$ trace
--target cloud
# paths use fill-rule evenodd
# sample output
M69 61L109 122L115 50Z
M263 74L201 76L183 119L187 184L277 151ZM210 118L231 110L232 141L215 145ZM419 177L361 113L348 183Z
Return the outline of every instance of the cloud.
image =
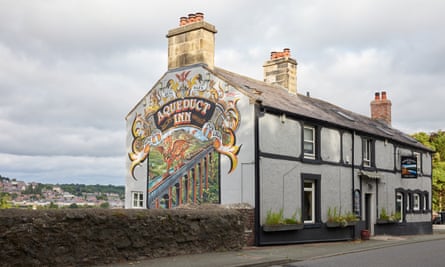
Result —
M292 55L298 62L298 92L328 101L364 115L369 115L369 104L375 91L386 90L393 104L393 126L410 133L420 130L429 132L443 128L442 109L445 92L442 87L445 82L445 20L441 11L445 9L445 1L398 0L394 1L345 0L333 1L310 0L267 3L255 1L214 1L204 4L200 0L180 1L121 1L113 0L67 1L32 1L17 0L1 2L0 19L0 174L24 179L40 177L48 181L87 181L91 183L120 183L125 175L126 139L125 116L167 70L167 31L178 26L179 17L199 11L205 13L205 19L217 27L215 64L220 67L261 80L263 74L262 65L270 57L270 52L290 48Z

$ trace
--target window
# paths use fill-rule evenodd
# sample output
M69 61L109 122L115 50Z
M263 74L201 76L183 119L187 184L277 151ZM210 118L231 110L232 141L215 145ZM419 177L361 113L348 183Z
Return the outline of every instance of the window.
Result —
M363 152L363 166L367 167L371 167L372 165L372 140L370 139L366 139L366 138L362 140Z
M423 195L423 206L422 204L423 211L428 211L428 195L429 194L425 193Z
M415 211L419 211L420 209L420 195L418 193L414 193L413 196L413 210Z
M313 223L315 222L314 217L315 219L315 185L314 181L304 181L304 204L303 215L304 223Z
M319 222L320 218L320 182L321 176L312 174L302 174L301 186L302 188L302 219L306 224Z
M396 207L395 211L396 213L400 213L401 217L402 218L403 218L403 193L399 192L397 192L396 195ZM404 219L400 219L402 220Z
M133 208L142 208L143 206L143 192L133 192L132 195L133 204Z
M411 193L407 193L406 196L406 211L409 212L410 212L411 208L411 201L412 201L411 197Z
M304 156L305 158L314 159L316 158L316 137L315 133L316 133L315 127L308 126L304 126L304 139L303 137L304 143L303 142L304 150Z

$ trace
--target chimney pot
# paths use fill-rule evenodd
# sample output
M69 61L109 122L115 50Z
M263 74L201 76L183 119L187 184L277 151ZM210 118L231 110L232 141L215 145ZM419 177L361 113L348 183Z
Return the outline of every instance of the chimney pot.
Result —
M382 100L386 100L387 98L387 96L386 91L382 91L381 94L381 98Z
M189 13L188 18L189 23L194 23L196 20L196 15L194 14L190 14Z
M381 93L377 92L375 94L375 100L380 100L380 94Z
M180 17L180 26L183 26L187 24L188 22L188 18L186 17Z
M195 14L197 23L198 22L203 21L204 19L204 13L198 12L196 13Z
M289 57L290 57L290 49L289 48L285 48L283 49L284 55L284 56Z

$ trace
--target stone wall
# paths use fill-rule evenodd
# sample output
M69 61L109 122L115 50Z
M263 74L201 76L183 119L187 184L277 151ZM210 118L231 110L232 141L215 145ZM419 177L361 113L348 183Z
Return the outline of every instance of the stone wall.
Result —
M238 250L253 240L253 225L251 221L253 217L253 209L213 208L200 208L196 209L150 210L67 209L59 210L28 210L12 209L0 210L0 266L88 266L176 255L220 251Z

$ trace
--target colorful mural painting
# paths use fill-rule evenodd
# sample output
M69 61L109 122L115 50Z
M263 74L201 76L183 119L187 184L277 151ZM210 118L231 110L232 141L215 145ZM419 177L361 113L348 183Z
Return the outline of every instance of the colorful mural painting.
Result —
M143 100L145 104L144 111L136 114L131 130L133 138L131 150L128 154L131 162L130 169L132 178L136 180L141 179L135 175L135 169L141 166L144 161L147 165L148 207L172 207L184 203L209 202L219 202L219 164L220 154L229 157L231 166L228 172L232 172L236 168L238 161L238 154L241 146L236 144L236 137L235 132L239 126L240 117L237 105L240 96L238 92L203 69L197 69L174 73L168 73Z

